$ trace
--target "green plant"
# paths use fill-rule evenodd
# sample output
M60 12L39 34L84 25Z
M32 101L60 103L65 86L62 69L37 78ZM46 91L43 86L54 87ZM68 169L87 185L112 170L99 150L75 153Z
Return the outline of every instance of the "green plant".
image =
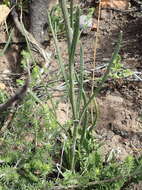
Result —
M123 68L123 64L121 62L121 56L118 54L113 62L113 65L111 69L110 76L112 78L123 78L128 77L134 74L133 73L130 69L125 69Z
M68 48L68 63L65 68L60 50L56 33L59 29L53 27L58 20L51 19L49 14L49 21L56 48L58 61L62 75L62 79L65 83L66 90L64 96L65 100L69 99L70 105L70 120L62 125L58 122L56 114L56 103L53 102L52 95L49 91L49 87L55 88L52 83L45 84L40 68L33 60L33 65L28 64L32 56L31 52L28 45L28 50L22 52L22 59L21 64L24 69L30 73L31 82L28 91L23 101L13 110L15 114L9 126L3 131L1 131L0 146L0 189L5 190L9 189L13 190L17 189L21 190L58 189L87 189L108 190L106 189L120 190L126 182L137 182L142 179L142 158L136 159L130 156L121 163L117 162L115 158L108 161L107 163L103 160L99 150L101 145L96 141L92 129L96 124L96 120L89 129L89 114L88 107L91 102L99 93L104 83L110 76L116 72L123 72L120 62L119 50L122 37L122 32L120 34L116 48L109 63L105 73L99 81L98 87L94 91L90 98L85 91L84 82L84 71L83 48L80 39L79 21L80 13L79 8L75 9L77 13L73 14L73 1L71 1L70 8L70 17L69 15L65 0L60 0L63 17L65 24L65 31L67 36ZM75 64L75 54L77 46L80 46L80 70L76 73ZM3 121L1 127L5 126L9 112L7 111L1 115ZM3 103L7 98L5 92L0 92L0 102ZM23 80L17 80L17 85L23 85ZM52 107L48 106L48 101L51 102Z
M87 101L85 91L83 87L83 65L83 55L81 52L80 64L81 72L78 74L82 76L81 77L75 76L75 73L74 60L76 48L79 41L80 34L79 27L79 21L80 11L81 10L77 9L76 14L76 21L73 28L71 28L70 23L68 17L68 11L65 5L66 3L65 1L61 1L61 6L65 23L68 43L69 63L68 70L69 68L69 83L67 86L69 90L69 97L72 110L73 120L73 128L72 139L70 139L70 148L68 148L68 153L65 155L70 155L70 167L73 172L75 168L76 152L78 148L78 146L76 146L78 134L79 129L84 129L81 132L81 139L80 137L81 142L83 142L85 138L85 134L87 130L87 122L83 122L88 120L87 119L87 110L88 106L94 98L96 96L97 96L103 84L106 80L108 77L114 61L115 60L120 48L121 35L115 52L108 66L107 70L102 79L99 85L99 86L89 99ZM75 86L76 78L81 91L76 95L75 90ZM81 125L84 123L84 126ZM73 33L72 35L72 31L73 29ZM81 47L81 51L82 53L82 49ZM81 109L79 108L84 107Z
M50 14L54 30L56 30L56 33L60 35L61 34L65 31L65 27L63 23L62 15L61 8L60 9L59 5L55 5L57 6L53 8L51 13Z
M10 0L3 0L3 4L8 5L6 6L10 6Z
M90 104L93 98L97 96L104 83L110 76L111 70L118 66L118 52L119 52L122 35L121 32L116 49L109 64L105 73L100 82L98 87L89 99L86 98L86 96L83 84L83 52L81 46L80 57L80 73L76 73L74 65L74 59L76 47L79 42L80 33L79 30L79 8L76 13L76 20L73 26L71 27L68 17L68 11L66 7L66 1L61 0L61 6L63 14L66 30L68 45L69 61L68 68L69 72L68 79L68 83L66 82L67 87L69 94L68 94L71 106L72 112L72 125L70 130L71 134L66 138L69 140L66 140L63 149L64 153L63 154L63 160L62 164L65 171L65 173L60 173L64 176L66 183L70 183L77 184L81 181L77 179L79 173L85 174L89 184L89 180L99 180L106 177L110 179L114 177L119 175L121 168L123 169L124 165L118 165L115 163L110 163L108 167L103 167L103 163L97 149L95 149L95 145L93 141L93 137L90 130L87 129L88 105ZM127 179L120 179L120 181L112 183L112 188L117 189L121 188L126 180ZM53 35L56 42L56 48L58 48L57 40L55 35ZM80 87L77 93L74 90L76 86ZM105 187L110 186L110 183L101 185ZM132 171L131 164L126 166ZM103 176L104 170L107 175ZM83 180L85 176L82 174L82 181ZM52 24L50 21L50 26L52 29ZM115 169L113 174L112 169ZM66 77L63 78L67 81ZM64 72L62 72L63 76L64 76ZM71 32L73 29L73 33ZM85 179L85 183L87 182ZM61 68L62 71L64 70ZM81 176L78 177L81 178Z

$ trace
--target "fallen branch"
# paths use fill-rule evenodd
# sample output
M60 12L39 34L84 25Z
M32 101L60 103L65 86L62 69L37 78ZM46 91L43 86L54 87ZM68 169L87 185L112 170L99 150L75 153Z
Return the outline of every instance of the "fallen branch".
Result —
M29 84L29 77L28 77L25 82L24 86L14 95L10 98L8 100L6 103L0 104L0 112L2 112L6 110L13 105L13 103L17 102L18 101L23 99L27 91Z
M110 179L108 179L97 181L90 182L85 185L86 184L81 185L77 185L61 186L55 186L49 190L74 190L80 188L80 189L82 188L86 188L91 186L98 185L106 183L111 183L116 181L125 179L125 178L129 179L126 181L131 181L133 177L135 177L137 175L141 174L141 168L138 168L134 173L127 176L121 176L123 175L115 177Z
M18 18L18 15L14 8L13 10L12 8L11 14L13 18L15 24L20 33L26 38L24 39L27 39L36 50L42 55L45 60L46 64L46 66L49 65L51 54L52 53L47 53L42 47L36 40L31 33L28 32L25 28L23 24L21 24Z

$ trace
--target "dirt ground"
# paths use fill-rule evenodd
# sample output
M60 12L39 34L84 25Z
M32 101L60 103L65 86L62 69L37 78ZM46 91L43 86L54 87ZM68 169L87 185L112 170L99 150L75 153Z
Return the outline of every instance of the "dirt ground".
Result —
M120 53L124 67L128 68L135 72L140 72L139 79L132 77L134 78L115 79L112 81L108 81L97 100L98 102L100 115L99 120L97 124L96 131L99 139L100 139L104 142L104 146L102 146L102 151L106 156L108 153L108 151L112 151L116 152L119 160L123 160L129 154L133 154L139 157L142 153L142 120L141 122L142 114L142 83L141 79L142 75L141 71L142 65L142 48L141 50L142 42L142 24L142 14L136 13L131 13L127 14L115 11L108 10L110 11L102 11L101 16L99 27L99 31L97 48L96 63L96 68L106 63L110 58L114 50L120 31L123 31L123 36L122 45ZM95 40L95 35L94 31L92 31L82 38L83 44L84 45L85 65L88 70L92 68L93 64L93 59L94 49L92 45L92 41ZM94 23L97 21L94 15ZM131 6L131 10L136 7Z
M135 72L138 72L138 77L135 76L126 78L110 80L106 83L97 100L99 107L99 119L95 131L96 131L95 135L99 142L101 141L103 145L101 148L105 160L109 159L110 152L111 153L115 154L116 158L120 161L124 160L128 155L132 154L138 157L142 154L142 70L141 72L142 66L142 12L134 12L127 13L111 10L101 11L101 17L99 27L96 61L96 68L106 64L112 55L118 38L119 32L122 31L123 35L122 45L120 53L124 67L128 68ZM13 72L13 67L17 69L17 61L19 48L16 46L11 46L8 50L5 56L0 58L0 71L1 75L0 80L0 85L5 84L5 74ZM94 42L96 38L96 31L89 31L87 34L82 36L81 39L84 47L85 69L90 72L90 76L92 75L92 71L94 59ZM64 103L60 105L60 113L59 117L64 119L66 116L66 106ZM0 44L6 41L6 34L2 27L0 30ZM137 186L130 187L133 189L142 189L142 183ZM90 5L85 5L84 12L90 7L94 7L93 3ZM55 60L52 60L53 68L56 69L56 65ZM62 48L63 56L66 57L66 50ZM93 16L93 22L97 23L96 15ZM60 45L63 47L64 42L61 39ZM131 9L136 8L135 5L131 5ZM52 50L52 41L50 49ZM104 72L99 70L102 74Z

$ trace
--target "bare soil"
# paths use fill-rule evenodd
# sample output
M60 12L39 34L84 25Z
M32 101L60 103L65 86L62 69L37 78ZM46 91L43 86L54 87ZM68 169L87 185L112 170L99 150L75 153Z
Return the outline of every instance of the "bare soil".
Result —
M102 151L105 156L104 157L108 155L108 152L112 151L116 152L118 160L123 160L130 154L138 156L142 155L142 120L141 122L142 114L142 81L135 78L124 78L122 79L115 79L107 82L101 92L101 94L97 99L99 107L100 116L95 130L98 136L99 142L101 138L101 140L104 144L102 147ZM124 67L131 69L132 71L136 71L140 72L140 78L142 75L141 71L142 65L142 24L142 13L131 13L127 14L115 11L107 10L106 12L103 10L100 21L97 49L96 62L96 68L102 65L106 64L111 57L119 35L120 31L123 31L123 36L122 45L120 53ZM95 31L91 31L87 35L82 37L84 47L85 63L86 68L91 71L91 68L93 68L93 63L94 49L92 41L95 41L96 35ZM94 15L94 23L96 23L96 19ZM90 86L92 85L90 81ZM135 7L131 7L132 9Z

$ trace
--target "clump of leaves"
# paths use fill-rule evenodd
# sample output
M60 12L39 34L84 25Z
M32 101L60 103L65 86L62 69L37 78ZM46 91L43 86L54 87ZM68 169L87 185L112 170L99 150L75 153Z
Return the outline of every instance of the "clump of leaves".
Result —
M111 160L107 163L103 160L101 155L99 151L99 144L94 141L96 140L90 138L89 142L83 144L83 147L80 152L79 150L77 151L76 162L76 171L75 173L68 169L67 169L62 173L63 179L59 181L64 187L68 186L69 187L71 186L72 188L78 186L80 190L81 189L95 189L100 190L104 189L105 190L109 189L120 190L127 182L129 183L134 181L135 182L139 181L142 177L141 171L142 167L142 157L138 160L133 157L134 156L129 156L122 162L117 162L117 159L115 158ZM68 167L64 165L65 159L62 166L66 167ZM65 146L65 150L66 152L66 148Z
M10 0L3 0L3 4L8 5L6 6L10 6Z
M42 101L39 99L36 91L34 92L30 89L34 87L39 81L40 77L40 70L38 66L34 66L31 75L32 81L29 91L25 97L21 105L20 105L12 112L16 111L15 112L14 116L9 126L9 128L2 132L0 142L0 150L1 148L0 157L0 172L0 184L4 190L7 188L13 189L23 189L27 189L27 186L31 186L31 189L35 189L34 183L37 183L37 187L42 186L44 180L45 181L44 185L49 182L47 181L48 175L53 173L55 168L54 159L53 159L55 154L58 154L58 146L54 144L56 144L56 139L59 128L57 123L53 114L50 110L45 102L48 100L48 96ZM29 54L23 51L23 59L22 63L24 68L26 68L26 59L29 59ZM4 92L0 92L0 102L5 102L7 98ZM7 119L7 115L10 113L7 111L1 125L4 125ZM23 80L18 80L18 85L23 85Z
M17 183L19 179L20 176L17 171L16 168L8 166L4 166L6 167L1 167L0 174L0 181L6 184L9 184L15 182L13 183Z
M117 55L113 63L113 66L112 66L110 74L109 74L111 78L123 78L128 77L134 74L133 73L130 69L124 69L124 67L122 63L121 62L121 56L119 55Z

